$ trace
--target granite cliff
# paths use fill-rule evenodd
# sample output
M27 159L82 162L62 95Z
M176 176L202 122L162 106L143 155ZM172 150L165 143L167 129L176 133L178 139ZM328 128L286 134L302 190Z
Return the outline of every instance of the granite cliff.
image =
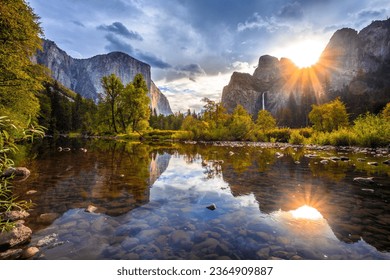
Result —
M54 42L47 40L43 40L43 50L39 52L36 57L36 62L45 66L51 70L51 76L63 85L86 98L90 98L97 102L98 96L102 91L102 87L100 81L102 77L114 73L121 79L124 84L131 82L136 74L141 73L146 81L149 90L148 94L151 100L150 107L159 114L168 115L173 114L168 101L151 79L151 66L124 53L118 52L95 56L87 59L76 59L71 57L64 51L59 48Z
M229 83L224 87L222 95L222 103L230 113L239 103L255 117L262 108L262 102L264 94L265 106L279 121L280 125L298 126L307 125L307 114L311 108L311 104L326 102L338 96L344 101L351 111L353 116L367 111L378 112L390 99L390 19L383 21L375 21L359 32L349 28L340 29L334 33L321 55L318 62L311 67L300 69L294 65L292 61L286 58L279 59L268 55L261 56L256 69L253 74L241 73L234 72Z

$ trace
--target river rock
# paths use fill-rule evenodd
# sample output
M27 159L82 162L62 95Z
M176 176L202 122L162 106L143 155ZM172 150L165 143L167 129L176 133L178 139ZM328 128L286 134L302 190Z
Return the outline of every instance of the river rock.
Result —
M181 230L177 230L173 232L170 237L170 240L172 244L177 246L181 245L186 242L190 242L191 241L191 237L189 233L187 231Z
M390 165L390 159L383 161L383 164Z
M11 248L17 245L21 245L26 243L30 241L32 233L32 230L21 223L17 223L14 228L10 231L8 232L4 232L0 233L0 249L4 248L5 249Z
M94 213L98 208L96 206L92 205L88 205L88 206L85 210L85 212L92 213Z
M324 165L328 164L329 162L330 161L323 159L325 160L321 160L320 163Z
M15 167L11 167L7 169L6 169L1 176L2 177L8 178L13 177L16 179L21 180L23 180L30 176L31 172L25 167L19 167L13 168Z
M376 185L376 182L374 181L374 177L366 177L368 178L362 177L356 177L353 179L353 183L354 182L358 183L362 185Z
M36 247L31 247L27 248L27 249L23 251L22 257L25 259L27 259L31 258L36 255L39 251L40 250Z
M213 211L216 210L217 207L216 206L213 202L212 204L206 207L208 209Z
M128 251L134 248L139 245L139 239L135 238L131 238L130 237L126 238L121 244L121 247L127 251Z
M4 220L13 221L21 220L26 218L30 215L28 212L24 211L8 211L10 212L5 212L0 214L0 218Z
M23 252L23 250L21 249L10 249L8 250L0 253L0 260L14 260L20 258Z
M59 217L59 214L57 213L44 213L39 216L37 220L38 220L38 222L46 224L50 224L51 223Z
M30 190L26 192L27 195L31 195L37 193L37 191L35 190Z
M369 162L366 164L373 166L378 166L378 162Z
M58 242L58 234L54 233L49 235L48 235L44 237L38 241L36 246L39 247L51 246L52 245Z

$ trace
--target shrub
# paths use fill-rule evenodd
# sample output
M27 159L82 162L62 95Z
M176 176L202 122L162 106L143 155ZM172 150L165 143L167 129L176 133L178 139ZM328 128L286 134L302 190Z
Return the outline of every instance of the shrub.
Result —
M365 115L361 115L355 120L353 130L357 137L358 144L362 146L371 147L375 147L388 145L390 142L390 123L385 117L378 115L374 115L370 113L366 113Z
M288 143L290 138L291 130L287 128L280 128L276 129L273 129L266 132L266 134L267 138L271 140L272 139L276 142Z
M330 144L336 146L352 146L357 144L357 138L356 134L352 131L348 129L340 129L338 130L330 133L329 136Z
M290 135L290 138L288 142L291 144L298 145L304 144L305 140L305 137L299 133L301 131L293 130Z

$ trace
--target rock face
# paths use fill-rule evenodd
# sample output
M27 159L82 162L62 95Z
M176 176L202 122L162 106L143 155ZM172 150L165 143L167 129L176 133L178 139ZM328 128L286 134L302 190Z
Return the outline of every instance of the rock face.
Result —
M52 41L43 40L43 50L36 55L36 62L45 66L51 70L51 76L56 80L66 87L78 93L84 97L92 99L97 102L98 96L102 91L102 87L100 82L102 77L114 73L126 84L132 81L136 74L141 73L146 81L149 91L149 96L151 99L151 106L152 110L156 109L157 113L167 115L172 114L172 112L167 99L155 85L151 79L151 66L124 53L118 52L114 52L107 54L99 55L86 59L75 59L69 56L66 52L62 50Z
M338 96L351 108L358 110L355 114L364 112L368 109L374 111L390 101L390 95L388 89L390 85L390 19L383 21L375 21L359 32L349 28L344 28L335 32L320 57L318 63L308 68L299 69L289 59L283 58L279 59L268 55L261 56L257 67L253 75L234 72L228 85L224 87L222 95L222 103L230 113L239 103L250 113L254 116L261 110L264 96L265 109L269 110L284 125L292 125L288 122L294 114L308 114L311 104L327 102ZM308 118L303 116L296 120L296 125L305 125L304 120ZM356 104L357 94L361 104Z

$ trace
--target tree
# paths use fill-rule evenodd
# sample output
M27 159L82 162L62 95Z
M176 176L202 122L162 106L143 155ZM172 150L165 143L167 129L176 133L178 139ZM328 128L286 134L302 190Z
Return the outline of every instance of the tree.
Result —
M312 109L309 115L309 119L312 124L314 129L320 131L325 131L330 132L334 130L338 130L340 128L348 126L348 116L345 105L341 102L339 98L327 103L320 105L312 105Z
M231 122L229 125L229 131L234 141L235 140L249 140L251 137L251 132L252 134L254 128L254 124L252 120L251 115L246 111L242 105L237 105L237 106L233 112Z
M118 99L118 109L119 121L124 132L129 127L133 131L137 131L145 129L148 125L148 123L151 113L149 105L150 101L149 97L147 95L148 89L145 81L142 74L137 74L134 78L133 82L127 84Z
M41 46L41 41L40 37L43 33L38 21L38 17L28 5L22 0L0 0L0 115L7 115L14 120L15 124L20 125L26 125L28 119L37 117L39 109L39 103L38 99L35 95L42 87L41 83L45 76L42 67L31 62L31 58Z
M256 128L262 131L263 133L268 130L272 129L276 127L276 122L275 118L271 115L271 113L265 110L262 110L258 112L258 114L256 122Z
M388 103L387 103L385 107L382 111L381 113L383 118L386 120L390 122L390 102Z
M116 122L117 104L117 100L118 98L122 93L124 87L119 77L118 77L114 74L110 74L112 75L102 77L101 82L104 92L102 97L104 101L110 105L111 121L111 123L115 133L118 133Z

